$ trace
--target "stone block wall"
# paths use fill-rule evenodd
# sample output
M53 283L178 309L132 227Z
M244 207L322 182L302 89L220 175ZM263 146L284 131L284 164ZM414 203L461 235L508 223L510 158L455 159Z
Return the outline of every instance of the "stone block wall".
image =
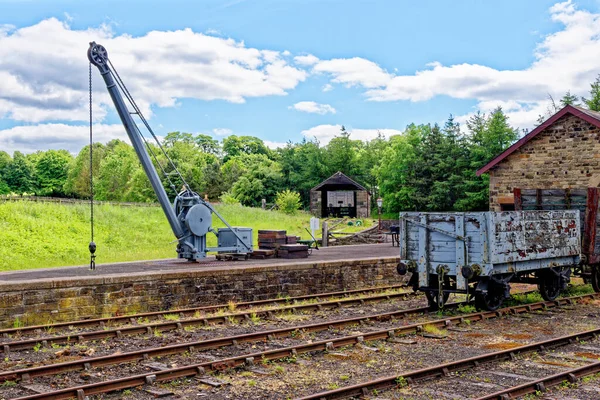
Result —
M531 189L550 189L583 188L600 186L600 129L578 117L567 114L548 127L489 171L490 177L490 211L500 211L500 203L512 202L514 188Z
M322 193L319 191L310 190L310 213L317 217L322 217Z
M249 267L219 271L193 271L147 274L117 275L101 277L48 279L16 283L8 282L0 284L0 328L13 327L15 323L33 325L87 318L94 318L203 305L226 304L229 300L248 301L271 298L281 295L298 296L307 294L346 290L402 283L402 278L396 272L397 257L356 261L355 260L317 263L301 262L294 264Z

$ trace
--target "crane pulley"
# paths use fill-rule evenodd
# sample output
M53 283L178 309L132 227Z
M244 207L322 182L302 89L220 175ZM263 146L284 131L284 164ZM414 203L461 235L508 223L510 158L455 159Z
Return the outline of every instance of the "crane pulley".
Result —
M108 91L143 168L155 192L172 230L178 241L177 249L178 257L192 261L204 258L209 250L224 253L239 253L246 254L252 252L252 228L231 227L216 211L211 205L192 190L167 154L146 120L109 59L107 50L102 46L92 41L88 50L88 58L91 64L98 68L105 82ZM171 164L176 174L183 183L183 188L176 196L172 205L150 157L148 150L152 153L161 171L165 173L164 169L158 161L151 147L147 143L138 126L134 121L132 115L137 115L156 141L158 146ZM207 247L206 236L210 232L218 237L218 246L211 248ZM216 229L212 228L212 214L216 215L227 227ZM130 113L124 100L123 95L128 100L134 111ZM167 176L172 188L175 188L169 177Z

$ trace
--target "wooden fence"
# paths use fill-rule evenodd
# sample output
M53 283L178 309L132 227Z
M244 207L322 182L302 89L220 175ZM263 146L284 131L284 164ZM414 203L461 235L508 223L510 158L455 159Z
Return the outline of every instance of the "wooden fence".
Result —
M46 197L38 196L10 196L2 195L0 198L0 203L11 202L35 202L48 203L71 204L89 204L89 200L65 198ZM159 207L159 203L147 203L125 202L96 201L95 201L94 204L99 205L109 205L127 207Z

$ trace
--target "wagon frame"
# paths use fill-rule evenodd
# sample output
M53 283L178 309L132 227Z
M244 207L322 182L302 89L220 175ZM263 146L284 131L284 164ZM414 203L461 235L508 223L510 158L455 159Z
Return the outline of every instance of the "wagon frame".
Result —
M476 306L481 309L496 310L510 294L510 282L537 283L542 295L547 300L555 299L568 284L573 269L579 267L582 257L580 218L580 210L553 210L549 211L525 211L446 213L430 213L408 212L400 213L400 262L398 266L398 273L413 272L410 282L414 289L424 291L432 308L443 306L450 293L464 293L475 299Z

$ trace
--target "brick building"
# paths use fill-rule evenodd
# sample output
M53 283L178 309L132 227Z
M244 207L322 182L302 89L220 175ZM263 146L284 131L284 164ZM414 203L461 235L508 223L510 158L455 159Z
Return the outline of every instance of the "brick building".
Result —
M339 171L315 187L310 192L310 210L312 214L318 217L351 217L366 218L370 216L370 195L366 188L356 182L341 172Z
M600 186L600 113L573 106L566 106L542 124L533 130L491 161L477 172L477 176L489 172L490 180L490 210L495 211L514 209L513 188L532 189L564 189L596 187Z

